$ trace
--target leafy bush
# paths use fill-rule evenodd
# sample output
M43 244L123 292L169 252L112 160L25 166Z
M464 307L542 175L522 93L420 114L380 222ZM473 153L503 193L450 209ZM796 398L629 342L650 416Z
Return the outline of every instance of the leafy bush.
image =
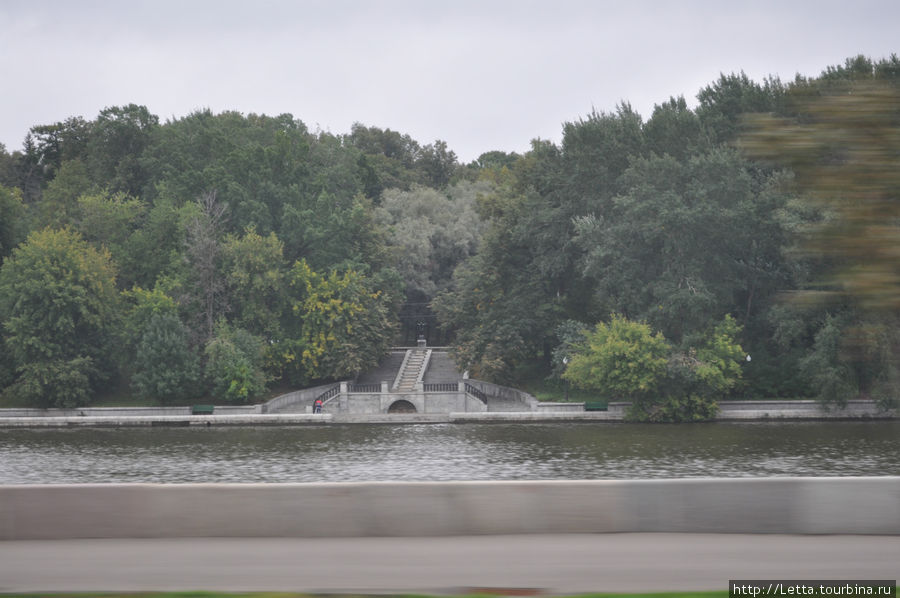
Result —
M608 400L629 400L635 402L650 400L658 391L666 370L667 358L672 348L659 332L654 335L647 324L630 321L619 315L613 315L609 323L598 323L594 330L586 333L584 343L576 346L576 354L572 357L563 377L579 388L590 388L598 390L599 396Z
M599 323L593 331L585 332L584 342L573 347L576 352L562 377L579 387L595 389L597 395L607 400L626 400L632 402L627 417L631 420L661 422L704 421L712 419L718 411L717 399L734 389L740 380L743 351L735 339L741 329L729 315L686 349L675 350L659 333L653 334L648 324L630 321L615 314L608 324Z

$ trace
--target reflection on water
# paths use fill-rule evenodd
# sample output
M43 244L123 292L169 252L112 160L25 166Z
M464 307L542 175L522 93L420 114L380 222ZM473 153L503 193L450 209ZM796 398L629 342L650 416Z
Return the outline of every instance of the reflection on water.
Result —
M683 425L598 424L340 425L308 427L22 430L0 430L0 483L185 482L302 482L325 481L586 479L695 477L900 475L900 422L823 422L783 423L754 422Z

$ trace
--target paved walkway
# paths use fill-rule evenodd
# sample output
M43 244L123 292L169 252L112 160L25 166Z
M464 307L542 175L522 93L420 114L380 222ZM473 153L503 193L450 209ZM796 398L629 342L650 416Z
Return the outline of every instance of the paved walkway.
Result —
M83 592L168 590L293 591L360 593L414 592L455 593L501 588L527 589L547 594L692 590L725 590L729 579L893 579L900 577L900 536L804 536L701 534L586 534L417 538L102 540L36 541L0 542L0 592L77 591Z

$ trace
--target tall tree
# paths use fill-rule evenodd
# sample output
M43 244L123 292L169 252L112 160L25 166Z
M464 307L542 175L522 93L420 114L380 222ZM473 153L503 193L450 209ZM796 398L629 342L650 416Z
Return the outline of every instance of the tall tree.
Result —
M375 212L376 222L387 229L389 241L395 255L397 269L405 282L408 301L428 303L438 292L448 288L454 270L459 263L476 253L485 227L476 210L478 196L493 192L492 186L486 181L475 183L463 181L448 188L445 193L426 187L414 187L408 191L393 189L385 191Z
M188 332L176 315L171 314L154 314L147 323L141 335L136 351L135 370L132 380L135 390L145 398L171 404L189 400L199 395L200 364L198 356L190 349Z
M316 273L304 260L295 263L287 278L291 295L289 313L284 327L289 338L285 348L286 353L293 352L285 359L299 375L307 380L344 378L352 376L376 365L389 349L394 331L393 305L390 294L374 288L374 281L351 269L340 273L334 269L327 274Z
M21 193L18 189L11 189L0 185L0 266L4 259L21 240L26 227L24 206L22 202Z
M202 344L213 335L215 325L221 314L227 310L225 280L221 270L222 247L221 242L226 216L226 206L217 201L216 192L212 191L202 194L197 200L198 213L188 222L185 256L189 266L191 282L195 285L193 290L188 290L188 300L195 305L200 329L196 331Z
M98 185L108 188L113 191L121 192L136 196L142 193L147 182L147 173L141 163L141 158L144 150L150 143L152 132L158 125L158 117L150 113L146 106L129 104L125 106L114 106L103 109L93 123L87 149L89 166Z
M23 245L17 248L0 269L0 320L4 324L6 349L14 360L16 369L15 392L33 405L68 407L82 405L89 401L98 382L111 367L112 332L118 317L118 296L115 283L115 270L107 252L94 249L72 230L46 230L32 233Z
M696 113L710 142L714 144L731 142L735 140L740 131L740 123L743 115L751 113L776 112L781 113L784 109L786 89L778 78L767 78L762 85L749 79L745 72L739 74L721 75L717 81L701 90L697 95L698 105Z
M250 226L241 237L230 235L226 237L223 247L224 268L232 312L232 321L245 330L269 340L279 339L281 335L279 319L283 310L285 266L283 260L283 245L273 232L265 237L258 234L254 228Z
M758 181L748 164L733 151L715 150L682 163L669 156L635 160L621 181L626 192L614 198L612 208L604 214L577 218L578 244L585 250L584 273L596 281L596 297L601 311L622 313L631 318L644 319L674 342L680 342L683 336L704 329L711 318L718 319L731 312L738 312L744 321L758 314L789 276L781 250L787 236L776 217L781 197L771 189L771 184ZM743 310L736 309L743 302Z

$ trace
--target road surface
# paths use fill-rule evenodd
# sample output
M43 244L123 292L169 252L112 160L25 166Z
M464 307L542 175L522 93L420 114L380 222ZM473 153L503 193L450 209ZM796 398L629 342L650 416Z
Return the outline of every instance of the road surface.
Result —
M331 593L454 593L509 590L547 594L696 590L725 590L729 579L893 579L900 577L900 536L812 536L713 534L548 534L543 535L418 538L248 538L65 540L0 542L0 592L201 590L238 591L301 591Z

